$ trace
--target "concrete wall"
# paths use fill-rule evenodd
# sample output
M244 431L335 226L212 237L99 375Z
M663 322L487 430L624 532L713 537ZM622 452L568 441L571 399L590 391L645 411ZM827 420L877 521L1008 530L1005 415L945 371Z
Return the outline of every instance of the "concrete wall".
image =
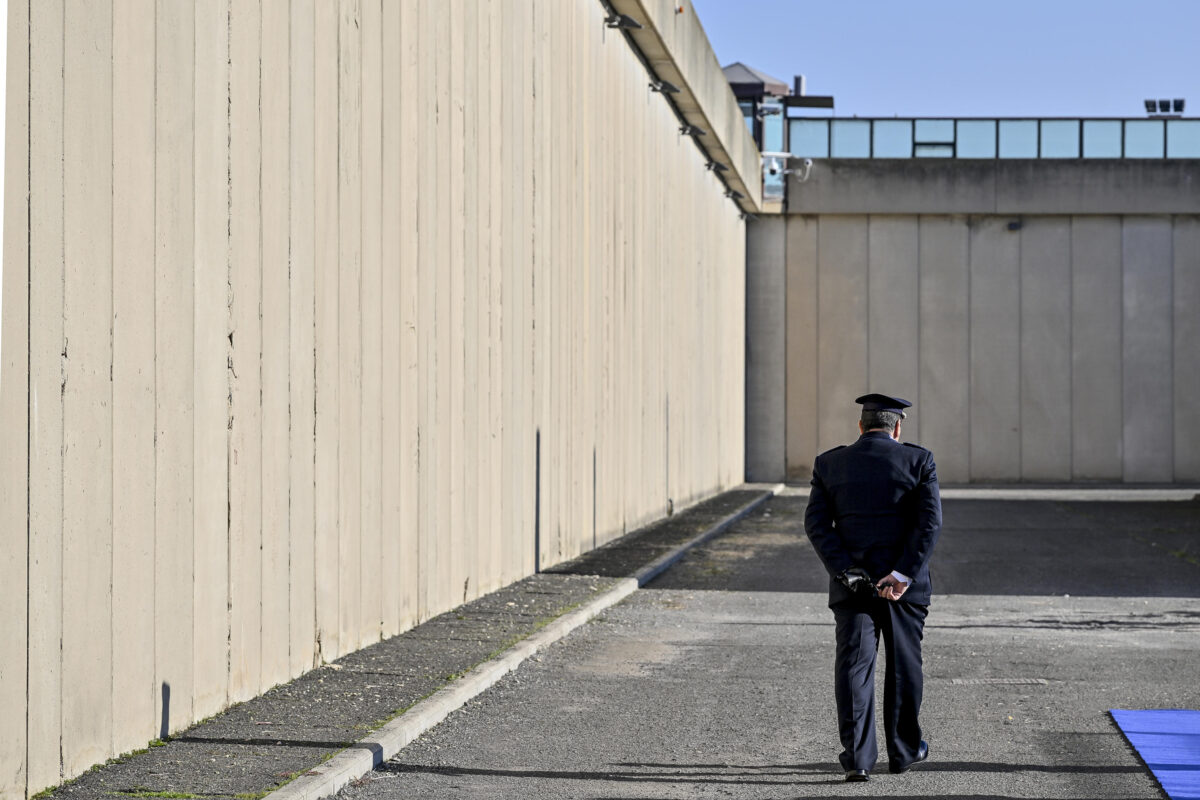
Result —
M23 797L341 655L579 552L743 479L744 224L620 34L605 29L598 1L120 0L102 2L10 1L2 366L0 370L0 604L0 798Z
M990 159L986 160L919 158L915 159L823 159L816 162L803 183L794 173L787 186L788 213L841 214L1132 214L1200 214L1200 159ZM789 166L799 166L794 158Z
M746 477L748 481L777 480L785 465L785 440L777 434L785 427L784 370L780 369L787 346L784 323L787 307L785 295L786 220L778 216L764 217L747 225L746 292L746 440L761 445L746 451Z
M776 351L774 382L763 376L748 384L748 422L747 464L766 464L756 478L808 480L815 454L857 437L855 396L871 390L896 394L916 403L904 425L904 438L933 448L944 482L1200 482L1200 433L1192 422L1200 408L1200 350L1192 343L1200 321L1200 216L1183 215L948 215L864 213L860 214L790 214L758 242L763 223L749 230L750 303L754 305L754 254L771 245L785 249L787 312L779 312L775 294L761 300L747 315L774 314L783 323L762 340L774 344L783 335L787 346ZM781 404L787 409L782 427L766 412ZM749 351L758 351L757 328L751 321ZM783 398L760 396L771 391L786 382ZM786 442L785 468L779 468L779 443ZM1131 192L1125 204L1136 208L1141 195ZM862 203L899 202L899 195ZM926 196L919 184L909 194Z

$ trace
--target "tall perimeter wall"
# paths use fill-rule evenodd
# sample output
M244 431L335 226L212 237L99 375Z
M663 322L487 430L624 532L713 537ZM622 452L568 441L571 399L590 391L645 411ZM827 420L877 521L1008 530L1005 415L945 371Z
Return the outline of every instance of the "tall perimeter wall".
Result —
M0 797L21 798L330 660L600 543L743 479L744 227L736 207L661 95L649 91L647 70L596 0L292 0L10 0L0 430ZM655 64L683 86L689 119L708 120L708 143L741 181L758 183L755 151L698 22L660 2L621 3L647 26L637 35L659 46Z
M903 425L903 438L933 449L943 482L1116 482L1187 483L1200 481L1200 274L1200 163L1193 161L833 161L817 162L808 181L788 186L788 215L760 219L748 231L748 478L809 480L815 454L857 437L855 397L869 390L895 394L916 403Z

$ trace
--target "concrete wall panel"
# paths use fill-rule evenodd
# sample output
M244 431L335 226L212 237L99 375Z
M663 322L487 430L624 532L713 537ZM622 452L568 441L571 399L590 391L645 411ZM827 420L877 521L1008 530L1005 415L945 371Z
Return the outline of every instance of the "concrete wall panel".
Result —
M512 551L510 574L514 576L536 571L540 546L541 497L545 450L538 421L538 366L545 360L534 351L537 342L533 326L520 325L516 331L517 352L513 360L519 364L517 386L514 391L514 416L517 421L515 436L517 444L514 497L520 498L515 526L525 534ZM513 162L519 171L514 222L518 231L532 231L537 221L535 213L535 144L538 122L535 116L536 105L532 90L535 67L534 57L514 58L516 119ZM515 250L516 272L513 285L516 290L514 317L533 320L536 309L534 254L538 245L533 236L518 236ZM513 15L512 42L523 52L533 55L535 8L529 3ZM631 147L639 159L645 159L644 143L633 137ZM635 372L631 375L631 386L641 388L640 375ZM628 450L635 453L644 439L639 438ZM437 547L438 561L444 560L443 547ZM636 408L641 394L630 397ZM638 124L644 123L644 115L635 115ZM644 454L639 454L638 466L644 465ZM641 414L632 414L629 419L638 419ZM639 470L630 471L640 479ZM639 339L643 334L635 327ZM430 572L435 579L439 572Z
M361 304L362 294L362 78L361 12L359 0L338 0L338 163L338 418L338 560L340 593L339 604L339 655L356 650L363 642L362 595L362 399L362 371L363 359Z
M338 551L339 531L339 455L338 312L339 306L338 119L330 110L338 107L338 8L333 2L315 3L314 80L314 183L315 205L314 240L314 334L315 348L314 423L315 605L315 663L334 659L340 652L340 576Z
M486 224L490 187L486 180L480 180L464 198L463 285L463 457L462 550L464 561L461 574L463 594L481 585L483 545L486 541L487 513L483 509L487 462L483 457L487 416L486 348L488 337L485 309L488 300L486 240L490 233ZM489 56L482 46L486 40L486 18L466 13L463 35L464 156L463 161L464 176L471 176L485 170L487 129L486 75L481 74L479 64ZM477 41L481 47L468 46Z
M464 477L466 460L464 432L465 347L464 314L466 265L463 260L467 230L465 183L465 50L462 0L449 0L448 26L441 36L447 63L448 80L442 83L449 113L442 116L446 123L443 134L449 143L444 180L449 211L439 221L447 222L442 253L447 260L444 274L444 311L445 335L438 339L447 349L439 356L439 364L447 368L438 375L444 380L439 409L445 412L442 427L446 448L443 474L447 491L444 496L448 527L442 586L442 603L458 597L468 566L464 563L463 530L465 495Z
M417 6L413 3L400 4L399 39L400 67L400 148L398 153L400 205L396 226L409 234L400 237L399 267L400 271L398 310L401 325L399 410L401 423L400 470L400 529L401 569L397 580L401 590L400 607L401 630L412 626L418 620L420 550L419 489L418 476L420 464L419 413L420 345L418 303L418 201L416 193L405 188L418 185L418 117L420 109ZM503 168L498 149L504 131L492 137L492 162ZM494 416L493 440L498 462L501 449L500 434L502 427ZM501 315L498 290L494 302L493 324L499 329ZM495 196L502 183L494 180L491 190ZM499 89L499 69L492 73ZM498 463L493 465L497 476L502 474ZM501 215L497 209L497 228ZM497 349L504 343L496 341Z
M435 252L436 193L438 182L435 159L437 150L436 99L432 90L435 77L433 30L434 13L429 2L421 2L416 19L419 26L416 35L418 44L417 65L419 71L415 85L427 88L417 93L421 102L416 114L420 127L417 167L418 205L416 315L416 328L419 338L417 361L420 387L416 418L419 422L418 508L430 510L419 517L417 554L418 558L417 621L425 619L429 615L431 583L436 585L437 577L433 575L433 529L437 516L432 506L436 495L434 460L438 452L431 423L437 401L433 368L436 363L434 355ZM511 201L515 204L520 196L514 183ZM515 226L515 217L505 221ZM520 474L513 465L512 476ZM505 141L511 137L509 131L505 131Z
M380 394L382 417L380 430L381 492L380 526L381 530L381 627L385 637L401 631L402 597L407 587L399 579L402 567L401 480L402 443L401 382L401 241L399 220L402 200L401 167L401 66L403 58L401 47L401 10L398 4L384 3L381 12L381 38L386 45L381 54L381 112L380 217L381 231L380 256L382 273L380 284L381 323L381 363Z
M746 261L747 286L746 291L747 348L746 359L746 474L749 481L771 481L783 479L785 471L785 435L786 415L784 362L786 349L785 321L786 275L785 268L787 237L783 218L765 218L747 224Z
M360 300L362 355L362 444L361 463L362 549L360 560L362 639L364 643L379 640L383 634L383 533L382 529L383 477L382 427L383 421L382 379L383 375L382 208L382 9L379 0L364 0L361 6L362 44L362 104L361 155L363 172L361 190L362 279Z
M1200 481L1200 427L1196 422L1196 412L1200 399L1200 217L1175 217L1174 223L1173 256L1174 263L1173 290L1174 307L1173 320L1173 340L1174 369L1173 374L1174 440L1174 481Z
M907 399L916 405L902 424L902 439L915 442L920 442L919 362L920 358L920 259L918 218L914 216L874 216L869 221L868 326L868 389Z
M1112 216L1076 216L1071 221L1071 324L1072 360L1071 377L1072 477L1078 480L1095 481L1120 481L1122 473L1122 393L1114 388L1121 385L1122 355L1122 271L1121 218Z
M201 81L194 96L195 119L194 260L193 379L194 383L193 466L193 652L193 674L206 677L193 690L193 710L203 717L224 707L229 701L230 632L228 614L230 569L228 531L230 489L229 448L229 284L230 280L228 154L228 88ZM228 2L195 4L195 62L198 73L229 75L229 6Z
M831 216L823 219L819 228L818 255L818 379L817 389L818 452L853 441L857 438L856 423L859 409L852 401L867 390L868 272L868 218L861 216Z
M141 746L158 732L154 725L154 662L146 656L154 651L154 617L144 611L153 606L154 543L154 307L142 290L154 281L154 159L147 156L154 153L154 6L152 0L113 6L113 123L123 134L113 138L113 175L126 177L113 182L112 254L113 264L112 318L113 469L121 478L113 480L112 684L113 751L124 752Z
M1020 233L1008 229L1006 220L992 217L975 217L969 222L970 264L970 332L971 354L970 397L971 430L971 481L1012 481L1020 478L1020 359L1021 355L1020 338Z
M475 520L478 592L490 591L498 582L498 576L491 566L500 563L499 548L502 537L499 527L499 441L491 432L499 428L499 369L497 357L500 348L498 319L493 311L499 300L498 238L500 209L499 176L490 170L482 169L476 196L479 232L476 255L479 271L479 295L477 299L478 365L479 390L476 397L477 478L478 489ZM493 40L496 23L495 8L488 7L479 18L476 38L479 43L476 62L476 147L480 164L491 164L499 153L498 141L490 132L497 129L500 116L499 80L493 61L501 57L504 48ZM597 363L598 352L590 361Z
M744 392L728 392L727 387L729 380L744 386L746 366L744 355L747 338L747 322L744 314L736 315L721 314L723 332L720 337L723 365L716 378L716 389L722 397L721 405L725 410L722 427L721 463L725 466L722 480L733 486L745 478L745 456L744 439L737 425L746 416L746 396ZM746 226L742 222L727 220L720 231L713 231L714 238L724 243L724 247L717 247L718 252L722 252L724 263L737 263L743 256L742 244L746 238ZM745 269L740 270L726 270L717 277L721 297L731 298L735 307L745 307L746 287ZM710 201L707 211L712 214L719 201ZM718 299L713 306L725 307Z
M1172 297L1173 262L1172 253L1172 227L1170 218L1139 217L1124 219L1122 234L1123 272L1123 370L1122 389L1124 422L1123 479L1136 482L1172 481L1174 471L1172 393L1173 366Z
M966 482L970 474L969 404L970 345L969 286L969 241L966 220L960 217L922 216L919 220L920 273L919 279L920 357L917 415L923 422L919 443L933 450L941 480L947 482Z
M1071 222L1069 217L1049 217L1026 221L1021 230L1020 276L1020 349L1021 355L1020 408L1021 479L1027 481L1068 481L1071 477L1072 432L1065 413L1070 406L1072 349L1071 315L1063 311L1071 308Z
M289 220L289 480L289 675L297 676L314 665L315 570L314 463L315 343L314 339L315 279L314 265L315 219L314 166L315 0L299 0L291 4L289 58L290 92L289 183L290 197Z
M451 219L451 155L449 147L438 146L438 142L449 142L451 134L449 118L451 67L450 21L430 8L433 76L429 91L434 104L432 134L434 178L434 204L427 231L430 257L426 265L435 272L431 277L433 300L429 307L429 393L428 420L432 505L431 524L427 531L427 604L440 609L451 591L449 586L450 514L452 448L449 413L451 382L450 344L451 269L449 249L454 223Z
M534 224L543 220L549 224L546 232L531 243L532 313L538 324L532 330L534 390L531 407L540 437L540 471L537 477L537 538L534 549L534 570L558 560L560 547L560 500L563 479L561 440L558 425L558 399L547 384L546 376L557 373L561 351L561 333L557 325L558 309L551 307L551 298L557 295L556 286L561 265L553 264L556 227L554 217L560 206L549 202L549 194L554 191L555 170L553 162L555 138L544 135L558 121L550 119L547 105L537 104L532 108L531 149L532 177L536 185L547 187L549 192L535 192L531 208ZM530 3L532 46L531 93L548 97L552 86L546 73L551 57L547 51L555 35L550 26L553 7L544 3ZM643 465L656 461L661 455L648 438L642 438ZM447 576L452 576L454 557L458 544L456 535L448 538Z
M192 4L159 0L156 10L155 275L154 289L155 325L156 472L155 477L155 716L161 736L180 730L193 719L193 594L179 589L193 583L194 330L195 297L194 242L194 174L195 109L193 103L194 78L195 16Z
M30 285L30 239L30 103L25 95L30 86L30 3L26 0L14 0L8 4L6 84L7 97L21 100L7 103L5 122L5 151L3 273L2 307L0 317L0 488L0 567L8 578L0 583L0 603L7 613L0 615L0 639L7 645L0 649L0 717L7 721L0 726L0 798L23 798L27 790L27 690L29 581L28 566L29 522L28 518L30 409L29 390L30 342L29 292L13 288Z
M815 217L791 216L787 218L786 329L786 421L786 475L789 480L806 481L810 478L813 461L817 453L817 256L818 222Z
M28 779L39 784L54 781L61 774L61 743L63 492L63 372L64 326L63 153L64 131L63 86L64 3L33 4L27 24L32 37L47 44L30 54L30 137L29 184L40 188L29 195L29 310L31 325L26 335L29 339L29 510L28 531L21 525L21 548L28 546L30 636L28 655L30 663L45 666L30 671L27 690L30 704L46 711L28 719ZM6 280L6 286L21 285Z
M73 688L62 695L62 766L65 773L75 774L109 755L112 737L112 503L114 475L112 468L112 186L112 8L104 4L69 3L64 15L63 131L89 131L87 136L63 135L63 197L63 258L65 266L63 296L63 388L62 685Z
M262 509L261 672L259 692L286 680L289 675L289 530L289 314L289 113L289 3L285 0L263 0L261 8L261 31L260 142L275 142L273 147L262 147L261 176L262 295L261 314L262 445L261 464Z
M229 499L230 563L229 567L230 639L230 698L240 702L259 693L262 680L263 519L262 446L262 332L263 274L261 177L262 173L260 71L261 45L261 0L249 0L229 22L230 231L229 368L230 404L229 451L230 494Z

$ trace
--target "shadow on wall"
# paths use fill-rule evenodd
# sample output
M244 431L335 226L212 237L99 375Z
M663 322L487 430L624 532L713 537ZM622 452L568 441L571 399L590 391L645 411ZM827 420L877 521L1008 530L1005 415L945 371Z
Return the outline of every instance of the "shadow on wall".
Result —
M169 683L164 681L161 687L161 717L159 738L165 740L169 735L170 729L169 725L170 713L170 702L171 688Z

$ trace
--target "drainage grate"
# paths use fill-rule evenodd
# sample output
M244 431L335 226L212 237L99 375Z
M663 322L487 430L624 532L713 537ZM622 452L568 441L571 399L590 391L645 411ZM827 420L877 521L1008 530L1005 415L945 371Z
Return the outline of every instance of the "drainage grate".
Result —
M949 681L954 685L1048 685L1048 680L1040 678L1029 678L1016 677L1012 678L954 678Z

